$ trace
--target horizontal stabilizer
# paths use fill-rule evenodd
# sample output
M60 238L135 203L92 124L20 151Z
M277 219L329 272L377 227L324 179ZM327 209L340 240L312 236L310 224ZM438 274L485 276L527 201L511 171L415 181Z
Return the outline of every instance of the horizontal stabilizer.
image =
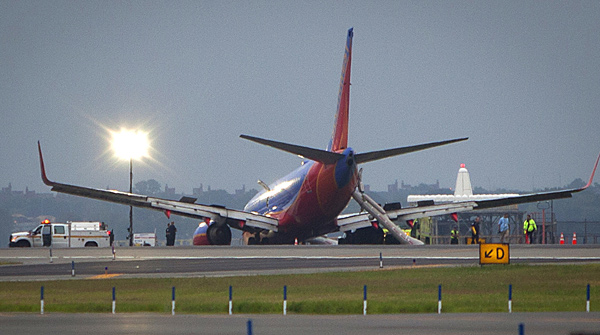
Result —
M240 135L241 138L245 139L261 144L294 154L301 156L308 159L326 164L334 164L340 159L345 156L341 154L318 149L301 146L280 142L259 138L246 135Z
M418 151L453 143L469 139L466 136L465 138L461 138L437 142L433 142L424 144L417 145L384 150L357 154L355 155L355 159L357 164L369 162L394 156Z

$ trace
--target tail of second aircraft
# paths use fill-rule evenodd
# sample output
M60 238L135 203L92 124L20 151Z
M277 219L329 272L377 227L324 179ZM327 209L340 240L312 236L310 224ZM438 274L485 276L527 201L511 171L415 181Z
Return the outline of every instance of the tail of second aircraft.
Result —
M335 152L346 149L348 145L349 98L350 92L351 59L352 51L353 27L348 30L348 32L342 70L340 81L338 96L338 101L333 133L329 144L326 150Z

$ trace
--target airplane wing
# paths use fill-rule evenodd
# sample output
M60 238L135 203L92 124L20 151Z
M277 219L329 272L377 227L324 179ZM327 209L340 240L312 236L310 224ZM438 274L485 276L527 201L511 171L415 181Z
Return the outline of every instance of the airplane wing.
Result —
M40 144L38 141L38 146L42 179L45 184L51 187L52 191L91 198L116 203L162 211L166 213L174 214L203 220L208 218L217 222L227 223L230 227L242 230L265 230L278 231L278 220L273 218L254 213L228 209L224 207L203 205L194 203L196 198L184 197L180 201L164 199L113 190L105 190L78 186L54 182L47 178Z
M420 206L416 206L392 210L383 210L372 198L356 189L352 197L370 214L364 213L357 213L342 215L338 217L337 222L339 231L348 231L371 226L373 220L375 220L386 228L403 244L419 244L418 241L413 240L400 230L392 223L395 221L405 221L412 220L428 216L436 216L503 206L572 197L573 193L581 192L589 187L592 183L600 158L600 154L597 159L588 183L584 187L571 189L544 192L540 192L487 200L470 200L441 204L431 204Z
M596 161L588 182L584 187L563 190L540 192L526 194L486 200L478 200L474 201L476 204L474 210L518 204L565 198L571 198L573 193L581 192L589 187L592 183L600 158L600 154Z

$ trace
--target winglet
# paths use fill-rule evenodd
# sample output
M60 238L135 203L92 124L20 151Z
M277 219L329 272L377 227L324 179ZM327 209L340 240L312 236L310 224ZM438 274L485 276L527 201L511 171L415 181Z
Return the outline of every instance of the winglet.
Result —
M586 189L590 186L591 186L598 164L600 160L600 153L597 159L593 170L589 180L587 184L581 190Z
M42 179L44 183L45 184L49 186L53 186L55 183L49 180L46 175L44 163L42 153L40 141L38 141L38 148L40 161L41 175Z

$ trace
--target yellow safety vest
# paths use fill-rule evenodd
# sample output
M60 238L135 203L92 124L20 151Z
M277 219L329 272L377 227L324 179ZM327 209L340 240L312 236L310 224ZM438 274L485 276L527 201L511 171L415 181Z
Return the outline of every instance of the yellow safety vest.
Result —
M523 227L524 233L531 232L537 230L537 226L534 220L532 219L528 220L525 220L524 223Z

